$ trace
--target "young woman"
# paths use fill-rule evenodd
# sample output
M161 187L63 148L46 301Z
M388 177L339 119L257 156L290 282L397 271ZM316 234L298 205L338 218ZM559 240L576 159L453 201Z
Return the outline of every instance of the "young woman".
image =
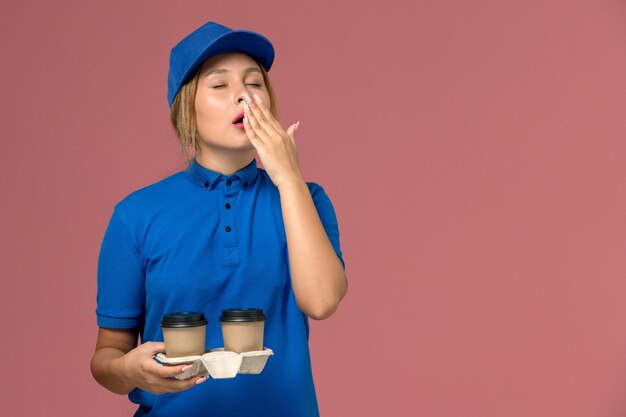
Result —
M98 267L98 339L91 366L95 380L112 392L129 395L131 401L140 405L135 416L319 416L308 349L309 317L320 320L331 316L348 289L339 242L338 224L332 204L320 185L302 179L294 141L298 122L284 130L278 120L276 100L267 74L275 57L271 42L256 32L233 30L210 21L186 37L171 50L168 95L173 125L183 148L192 150L188 168L127 196L116 205L102 243ZM218 380L195 377L182 381L171 378L189 369L185 366L163 366L154 359L156 353L165 351L160 321L165 313L181 311L202 311L207 319L206 349L223 346L219 316L223 308L260 307L266 315L264 345L274 351L262 373ZM257 168L255 154L261 159L264 169Z

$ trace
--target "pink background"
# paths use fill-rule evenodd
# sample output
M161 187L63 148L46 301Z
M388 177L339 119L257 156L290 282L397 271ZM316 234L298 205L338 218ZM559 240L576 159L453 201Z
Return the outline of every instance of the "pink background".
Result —
M167 117L166 82L169 49L183 36L208 20L261 32L273 41L278 55L270 74L277 90L284 126L301 119L297 143L305 178L322 184L332 199L338 216L350 290L337 313L326 321L312 323L310 347L322 416L399 416L476 417L624 416L626 412L626 113L626 4L616 0L455 1L293 2L139 1L3 2L0 8L2 96L1 105L1 291L3 376L0 414L8 416L59 415L130 416L135 408L124 396L113 395L94 382L88 369L97 331L95 319L96 267L100 243L114 204L131 192L180 169L179 150Z

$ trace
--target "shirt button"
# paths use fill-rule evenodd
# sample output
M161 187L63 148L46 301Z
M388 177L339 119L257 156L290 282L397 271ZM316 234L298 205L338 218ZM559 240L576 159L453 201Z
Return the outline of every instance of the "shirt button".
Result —
M226 226L225 228L226 232L230 232L231 231L231 227L230 226Z
M232 182L229 178L226 182L226 185L229 186L233 183Z
M204 187L207 188L209 187L209 183L208 182L204 182Z
M231 207L232 206L228 203L225 204L226 209L230 209Z

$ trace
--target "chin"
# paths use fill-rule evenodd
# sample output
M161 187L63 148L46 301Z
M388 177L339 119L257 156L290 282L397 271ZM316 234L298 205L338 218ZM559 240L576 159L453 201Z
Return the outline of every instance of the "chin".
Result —
M233 143L240 145L239 148L251 149L254 148L254 147L247 136L246 134L242 135L242 136L234 138Z
M219 148L227 150L249 150L254 148L250 141L245 133L239 135L233 135L227 136L218 141L206 141L200 138L200 140L207 149L213 148Z
M239 149L249 149L253 148L253 146L247 137L242 137L244 138L236 138L231 142L229 147L235 147Z

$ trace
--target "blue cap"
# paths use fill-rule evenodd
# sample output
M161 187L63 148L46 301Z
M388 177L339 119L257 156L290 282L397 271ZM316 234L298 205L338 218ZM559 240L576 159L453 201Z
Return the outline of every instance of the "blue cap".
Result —
M208 22L183 39L171 50L170 59L170 65L168 77L168 100L170 108L178 92L205 60L214 55L225 52L241 52L247 54L256 59L262 64L266 71L270 71L274 58L274 49L270 41L263 36L255 32L244 30L234 30L213 22Z

